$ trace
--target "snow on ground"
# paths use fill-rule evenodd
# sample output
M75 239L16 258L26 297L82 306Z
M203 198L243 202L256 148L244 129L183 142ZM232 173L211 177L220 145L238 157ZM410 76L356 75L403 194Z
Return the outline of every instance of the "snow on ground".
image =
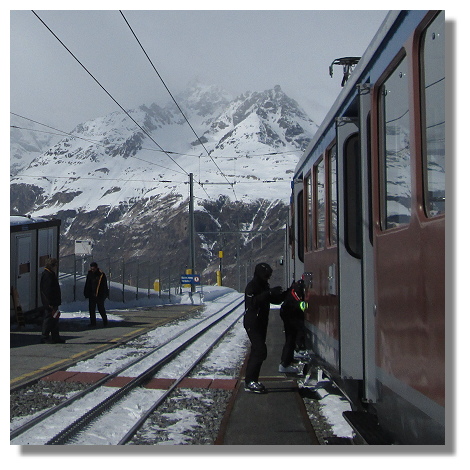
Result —
M321 397L318 404L320 405L322 414L331 425L333 433L338 437L353 438L353 433L352 429L344 419L341 414L345 411L351 411L351 407L348 401L338 395L328 393L323 386L328 387L330 384L329 380L324 382L319 382L315 388L317 392Z
M139 355L143 355L150 348L155 348L171 337L179 330L200 321L202 317L208 316L241 295L230 288L211 286L204 286L203 293L204 310L198 318L181 319L159 327L132 341L121 347L108 350L88 360L80 362L68 369L69 371L84 372L98 372L111 373L134 360ZM220 345L207 356L205 366L196 373L195 377L228 378L223 372L238 364L243 358L249 345L247 337L242 325L242 320L238 320L236 327ZM322 383L326 386L327 382L320 382L314 387L322 398L319 402L324 415L338 437L351 437L351 429L344 420L342 416L343 411L350 408L348 403L335 395L329 395L322 387ZM108 315L109 321L117 322L125 320L119 313L125 314L126 310L133 308L155 306L159 300L163 306L165 300L153 295L150 299L146 298L135 301L130 306L127 301L124 309L122 303L107 303L107 309L114 311ZM61 319L76 319L88 322L89 316L84 302L76 302L72 304L61 305ZM185 443L176 441L176 435L182 435L182 430L189 430L193 427L196 418L193 413L181 411L175 426L175 439L168 443ZM135 402L130 396L127 400L122 419L126 421L131 416L139 412L141 408L143 397L135 394ZM178 302L183 304L200 303L203 297L197 293L191 297L187 291L182 296L175 296L174 303L178 297ZM27 442L18 442L18 444L40 444L35 436L31 442L31 437L26 436ZM14 420L12 424L12 430L25 421L24 417L19 420ZM98 436L95 444L105 443ZM49 434L43 430L41 440ZM171 371L166 370L167 375L171 376ZM98 430L96 436L101 435ZM152 394L152 391L143 393ZM61 417L59 421L65 419Z

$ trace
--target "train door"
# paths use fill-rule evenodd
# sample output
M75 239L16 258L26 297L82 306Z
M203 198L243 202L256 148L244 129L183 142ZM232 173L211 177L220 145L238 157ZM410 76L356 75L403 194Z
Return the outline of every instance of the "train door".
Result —
M377 398L376 385L375 328L375 308L373 234L372 209L371 155L370 134L371 90L370 83L364 83L359 88L359 124L361 131L360 137L361 161L362 211L363 230L362 239L362 273L364 345L364 378L363 397L366 401L375 402Z
M339 314L340 374L345 379L363 380L363 326L362 303L362 213L360 144L358 123L356 119L344 118L338 118L336 124L337 148L338 156L337 160L338 182L338 218L340 222L338 227L339 299Z
M31 233L15 237L16 251L15 281L16 286L19 296L20 303L23 311L27 311L34 307L30 304L33 299L32 290L32 259L33 245L32 247L33 238Z

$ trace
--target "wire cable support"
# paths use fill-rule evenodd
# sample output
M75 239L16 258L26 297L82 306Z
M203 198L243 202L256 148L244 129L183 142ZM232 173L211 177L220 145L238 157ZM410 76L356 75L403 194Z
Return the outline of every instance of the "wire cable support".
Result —
M39 20L58 41L90 76L105 92L118 106L149 138L153 142L157 145L157 147L165 153L185 174L189 176L188 172L171 157L153 138L122 106L108 91L81 62L72 52L60 39L51 29L40 17L33 9L32 12Z
M159 78L183 117L188 124L194 134L205 151L221 174L232 188L236 201L237 197L235 191L233 187L233 183L230 182L227 177L217 164L213 158L196 132L176 100L163 79L150 58L131 26L125 16L121 10L119 10L120 13L136 40L142 50L144 54L147 58L155 72Z
M30 121L54 130L62 134L51 133L49 134L57 135L70 136L70 137L86 141L87 142L95 144L104 148L110 147L99 141L88 139L60 130L29 118L20 115L12 112L9 113L16 116ZM172 169L156 163L151 161L146 160L129 154L129 158L133 158L144 162L150 164L157 166L161 168L181 174L187 175L187 173L183 173L175 169ZM29 129L18 126L12 125L9 127L39 132L48 133L47 131L43 131L34 129ZM158 152L162 150L153 149L149 149L145 148L145 150L154 151ZM168 152L171 153L177 153L175 152Z

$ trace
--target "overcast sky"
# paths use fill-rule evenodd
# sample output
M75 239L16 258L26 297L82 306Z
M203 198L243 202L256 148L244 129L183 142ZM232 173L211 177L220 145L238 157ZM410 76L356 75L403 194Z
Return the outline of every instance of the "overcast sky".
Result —
M177 95L194 77L205 83L219 85L235 95L248 91L262 91L278 85L316 120L323 116L340 91L342 71L338 66L332 79L327 68L335 58L347 56L361 56L385 17L388 10L336 11L316 10L294 11L217 10L143 11L123 10L124 15L171 92ZM30 10L12 10L10 14L10 111L69 132L79 123L120 109ZM118 102L126 109L154 102L165 104L171 99L118 10L39 10L35 12Z

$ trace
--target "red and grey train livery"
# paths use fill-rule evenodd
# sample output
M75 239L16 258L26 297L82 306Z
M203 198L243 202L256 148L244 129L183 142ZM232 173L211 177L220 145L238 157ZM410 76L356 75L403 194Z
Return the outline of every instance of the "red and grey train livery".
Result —
M305 278L308 307L305 314L309 344L317 360L348 396L356 413L351 414L351 423L359 416L372 416L395 444L445 444L445 28L444 11L391 11L371 43L358 63L297 166L292 184L290 219L291 279Z

